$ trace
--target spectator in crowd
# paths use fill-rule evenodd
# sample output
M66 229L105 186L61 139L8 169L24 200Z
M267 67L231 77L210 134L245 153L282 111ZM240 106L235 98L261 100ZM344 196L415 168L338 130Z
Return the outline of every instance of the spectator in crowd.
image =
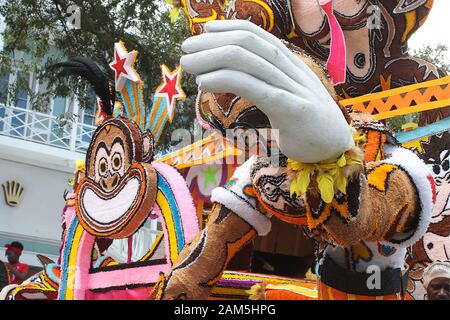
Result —
M423 276L423 284L427 292L427 300L450 300L450 262L444 262L436 261L428 266L424 271Z
M28 265L24 264L19 261L21 255L24 247L20 242L15 241L5 245L6 249L5 255L6 255L9 263L8 267L11 275L11 279L10 284L20 284L27 278L28 272Z

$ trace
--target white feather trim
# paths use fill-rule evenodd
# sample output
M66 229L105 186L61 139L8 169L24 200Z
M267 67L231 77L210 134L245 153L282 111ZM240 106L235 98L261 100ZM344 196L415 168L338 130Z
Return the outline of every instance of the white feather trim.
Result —
M214 202L220 203L240 217L253 227L257 232L259 236L263 236L268 234L271 228L271 221L266 215L259 211L255 209L248 203L242 199L236 194L231 191L221 187L220 188L216 188L212 191L211 200Z
M429 179L432 175L425 163L411 151L407 149L398 146L386 145L384 149L389 158L383 162L397 165L410 175L415 185L419 196L421 210L418 225L415 231L403 241L396 243L388 241L386 244L396 247L406 247L410 246L419 240L425 233L431 220L433 207L433 198L431 185Z

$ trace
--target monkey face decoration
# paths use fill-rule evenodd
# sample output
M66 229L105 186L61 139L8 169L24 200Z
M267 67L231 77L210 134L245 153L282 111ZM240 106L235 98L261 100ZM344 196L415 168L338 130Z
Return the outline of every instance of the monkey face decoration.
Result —
M105 121L102 125L98 127L92 138L86 157L86 176L78 183L75 200L76 212L80 222L84 229L94 236L116 239L129 237L143 225L153 207L156 198L157 184L157 177L156 172L150 163L153 156L153 138L149 132L142 133L138 126L132 121L120 117Z

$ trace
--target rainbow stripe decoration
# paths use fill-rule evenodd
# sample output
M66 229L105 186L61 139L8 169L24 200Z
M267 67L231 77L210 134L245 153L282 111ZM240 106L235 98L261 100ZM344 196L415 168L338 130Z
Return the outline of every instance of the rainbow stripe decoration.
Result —
M167 240L168 248L166 247L166 255L171 265L175 262L184 245L192 240L199 231L199 224L196 215L196 210L192 201L189 191L183 178L176 170L170 166L163 163L152 162L158 174L158 190L156 200L155 211L162 219L164 226L164 236Z
M60 300L65 300L67 296L72 294L67 292L69 275L69 265L68 263L72 246L75 236L76 230L79 225L77 216L75 217L70 226L64 249L62 253L62 264L60 284L59 291L60 292L59 297Z
M75 216L70 225L68 233L62 253L61 276L58 299L61 300L65 300L84 299L85 290L88 283L85 278L90 267L90 259L85 257L90 257L95 240L94 237L88 234L79 223L77 215Z
M143 81L136 82L127 80L123 88L120 93L123 103L124 110L127 118L131 119L137 123L141 129L145 127L146 111L143 95Z
M161 97L154 96L152 108L148 117L146 125L146 129L150 130L154 138L155 144L159 139L162 133L164 127L168 120L168 115L167 100Z
M170 257L172 262L174 262L179 253L185 244L185 240L183 234L183 227L181 221L180 212L176 202L174 194L167 181L162 175L158 173L158 191L156 201L160 209L165 222L166 226L168 230L170 246Z
M75 272L80 270L77 270L77 262L78 246L81 241L81 237L85 231L78 221L78 217L74 217L70 225L64 248L62 253L61 266L61 276L58 300L73 300L75 297Z

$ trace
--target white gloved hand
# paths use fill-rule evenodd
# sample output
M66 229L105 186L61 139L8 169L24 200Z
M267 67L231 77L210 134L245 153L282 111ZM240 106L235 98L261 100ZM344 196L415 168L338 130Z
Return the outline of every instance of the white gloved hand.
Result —
M196 81L201 91L216 93L232 93L251 101L269 118L272 128L280 130L278 144L282 152L291 159L306 163L313 163L325 160L334 160L347 150L354 146L351 131L341 111L316 75L277 38L249 21L243 20L224 20L220 21L210 21L205 24L206 33L189 38L182 45L182 50L188 54L181 58L182 69L197 76Z

